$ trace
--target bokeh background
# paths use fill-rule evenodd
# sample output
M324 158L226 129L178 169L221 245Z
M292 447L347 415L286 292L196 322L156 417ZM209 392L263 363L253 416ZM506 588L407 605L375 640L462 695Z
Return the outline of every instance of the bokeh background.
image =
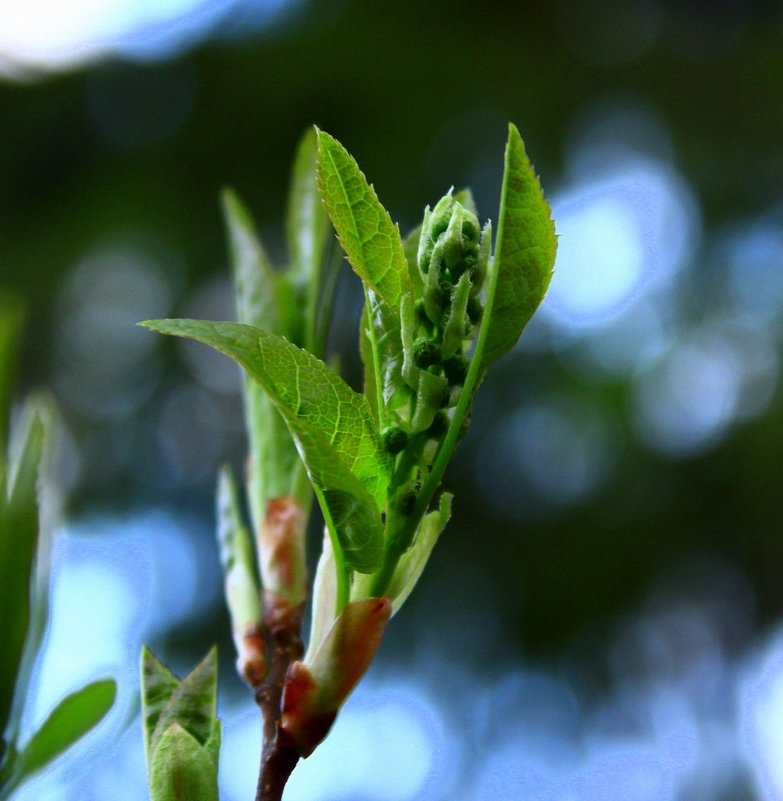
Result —
M29 319L19 388L52 392L64 420L58 481L68 503L56 550L52 625L31 722L81 681L111 672L121 680L121 699L108 721L18 798L60 801L146 798L142 749L136 714L137 653L142 640L183 671L215 640L222 645L225 801L252 798L259 732L255 711L234 674L212 532L214 475L221 460L240 465L244 446L237 372L231 364L194 343L168 341L133 326L140 319L170 315L230 319L233 313L218 191L232 184L251 206L272 256L283 258L283 218L290 160L301 131L314 122L347 144L404 230L451 186L473 188L482 218L496 218L506 122L517 122L552 203L561 240L551 292L519 344L491 373L478 397L472 429L445 481L456 497L453 517L414 596L391 626L373 670L344 710L328 743L297 770L285 797L291 801L512 801L769 801L783 798L783 442L780 375L783 340L783 4L761 0L554 0L550 2L223 0L0 0L0 287L26 299ZM346 375L357 384L358 285L347 269L339 287L332 349L343 354Z

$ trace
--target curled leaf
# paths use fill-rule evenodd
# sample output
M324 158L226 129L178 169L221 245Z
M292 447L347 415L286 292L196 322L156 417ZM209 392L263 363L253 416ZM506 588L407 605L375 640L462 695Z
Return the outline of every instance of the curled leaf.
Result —
M192 320L162 320L143 324L163 333L190 337L211 345L235 359L266 391L286 421L312 482L323 491L330 508L324 511L345 524L337 533L348 567L361 572L371 572L382 559L383 533L379 509L384 501L392 464L384 448L366 398L352 390L347 383L317 358L278 336L246 325Z
M436 542L448 522L451 512L452 494L443 493L440 499L439 508L424 517L412 544L399 561L388 587L387 592L392 604L394 614L399 610L417 583L424 569Z

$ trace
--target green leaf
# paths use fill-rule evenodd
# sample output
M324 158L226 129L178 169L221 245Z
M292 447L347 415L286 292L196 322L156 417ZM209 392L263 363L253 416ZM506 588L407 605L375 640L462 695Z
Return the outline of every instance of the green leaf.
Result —
M377 509L366 497L353 486L347 490L331 489L323 491L323 499L328 508L330 521L334 527L348 567L360 572L371 572L379 565L383 554L383 529Z
M455 201L459 202L463 206L470 211L473 215L478 216L478 213L474 198L470 189L465 187L464 189L457 191L453 196Z
M377 350L381 383L381 392L385 408L389 411L396 410L411 399L412 391L403 378L403 368L405 364L405 354L402 338L402 323L400 313L391 307L370 289L366 297L367 319L373 330L373 337Z
M217 775L220 740L220 722L215 718L217 683L217 653L214 646L201 663L181 681L156 659L146 647L142 652L142 709L145 737L145 745L152 801L218 801Z
M18 780L25 778L48 764L96 725L110 709L116 697L116 683L112 680L103 680L94 682L67 696L51 713L31 739L18 758Z
M374 189L367 181L356 162L339 142L325 132L318 131L318 146L317 176L320 193L334 227L351 264L358 275L393 308L397 305L401 295L410 292L410 276L399 230L379 201Z
M322 548L317 565L312 587L312 611L310 625L310 635L308 639L307 652L304 658L307 662L307 655L315 652L323 639L330 629L336 617L337 583L335 556L334 551L329 533L325 531L322 540Z
M287 421L298 429L300 425L325 438L346 469L364 484L371 496L380 502L384 500L390 469L390 464L371 416L367 400L350 388L348 384L319 359L274 334L241 324L190 320L157 320L142 324L162 333L193 338L210 345L232 357L268 392ZM317 453L313 457L317 473Z
M145 748L148 764L150 764L152 754L153 734L161 715L173 693L179 685L179 679L153 655L146 645L142 650L141 668L142 684L142 714L144 730Z
M275 271L258 237L250 214L233 191L225 190L222 196L224 212L228 232L237 306L237 314L240 322L262 327L275 333L292 337L302 324L292 319L299 316L290 283L286 276ZM247 430L250 443L250 464L248 487L254 527L261 525L267 499L288 493L291 472L296 468L298 459L283 422L266 395L253 380L246 379L244 389L244 404Z
M12 390L17 359L19 342L24 314L22 304L9 296L0 296L0 486L3 482L5 453L8 436L8 424L10 413Z
M423 226L419 225L410 232L403 242L403 248L408 265L410 278L414 288L414 296L420 297L423 291L423 286L420 273L418 267L418 253L420 240Z
M318 191L316 177L317 140L315 128L311 128L304 134L298 146L291 175L287 220L287 236L294 280L299 286L317 286L318 277L324 261L324 253L329 231L329 221Z
M219 801L217 767L214 760L215 746L205 747L177 722L173 722L159 738L150 766L150 791L152 801ZM216 731L211 740L219 745L219 726L216 720Z
M219 763L219 755L222 742L222 725L220 720L216 718L212 721L212 726L209 737L203 745L204 751L207 753L213 764L216 772L218 771Z
M258 236L250 213L232 189L225 189L222 194L222 202L229 243L230 258L234 279L238 318L240 322L258 326L282 335L290 336L289 319L294 303L291 289L284 276L275 271Z
M362 309L359 328L359 348L361 360L364 368L364 395L367 400L375 422L379 428L382 424L382 410L380 396L380 377L376 369L378 357L376 344L374 338L374 332L369 321L368 312L368 305L366 301Z
M434 546L450 518L452 495L444 492L440 497L439 509L430 513L423 518L413 543L400 559L385 594L392 601L393 613L397 612L409 595L418 581L424 569Z
M252 686L259 685L266 672L264 647L259 647L262 616L260 587L256 575L254 548L252 538L240 511L237 489L230 467L224 466L219 473L217 496L217 530L220 559L224 576L224 592L232 628L232 634L237 653L237 668L241 677Z
M515 344L525 326L542 301L550 282L553 269L556 249L556 238L549 206L544 197L540 183L526 154L522 139L516 127L510 124L505 156L505 164L495 256L489 279L490 285L485 312L488 327L480 365L485 368L504 354Z
M240 512L237 488L229 466L224 466L219 473L217 496L217 530L221 564L223 569L226 583L226 598L232 620L239 631L243 631L249 623L261 623L260 592L256 574L253 540Z
M11 468L9 479L8 498L0 496L0 617L3 627L3 641L0 650L0 732L4 730L8 722L26 638L30 624L32 577L39 532L37 498L37 479L44 438L43 424L38 416L33 415L24 437L19 457ZM25 688L16 688L17 693Z
M144 723L146 751L149 766L163 734L176 722L187 730L198 743L205 744L211 735L215 719L217 687L217 650L213 647L202 661L181 681L155 658L146 647L142 652L142 711Z
M214 646L206 656L178 685L171 694L166 704L161 710L151 738L153 743L158 740L174 721L179 722L200 743L205 743L211 732L216 710L217 682L217 652Z
M267 391L288 425L312 482L323 490L328 504L330 497L335 505L333 519L342 521L345 527L337 532L348 566L362 572L370 572L381 558L383 547L379 508L385 501L391 468L389 456L384 450L366 398L355 392L320 360L282 338L257 329L239 324L184 320L144 322L148 328L169 334L191 337L211 345L235 359ZM347 504L344 494L352 496L352 502Z

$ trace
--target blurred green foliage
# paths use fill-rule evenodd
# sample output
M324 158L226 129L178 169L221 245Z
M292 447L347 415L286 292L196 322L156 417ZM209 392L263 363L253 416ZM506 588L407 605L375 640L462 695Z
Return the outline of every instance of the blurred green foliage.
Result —
M21 421L10 427L4 418L0 431L0 616L3 621L3 647L0 653L0 798L5 799L31 776L45 767L97 724L112 706L116 693L115 681L107 679L87 684L64 698L33 733L28 723L34 690L33 672L42 649L49 611L49 571L51 536L46 527L39 497L54 434L53 410L40 400L25 402ZM0 414L6 414L13 398L13 367L24 315L20 303L9 297L0 297Z

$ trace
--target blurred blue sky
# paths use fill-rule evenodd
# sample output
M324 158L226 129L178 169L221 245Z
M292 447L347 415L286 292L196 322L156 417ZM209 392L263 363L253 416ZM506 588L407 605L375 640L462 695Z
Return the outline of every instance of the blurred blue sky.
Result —
M53 0L32 0L20 3L13 0L1 0L0 5L0 73L12 78L22 78L48 72L70 69L111 56L139 60L168 58L199 43L211 35L249 35L258 32L275 20L285 7L295 5L298 0L68 0L64 3Z

